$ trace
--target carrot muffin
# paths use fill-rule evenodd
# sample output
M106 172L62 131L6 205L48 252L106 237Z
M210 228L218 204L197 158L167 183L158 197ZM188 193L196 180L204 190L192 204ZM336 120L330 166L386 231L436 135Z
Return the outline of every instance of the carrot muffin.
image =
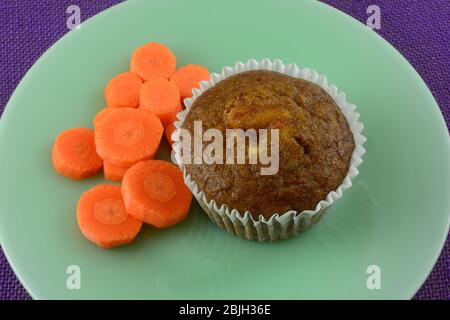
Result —
M203 131L212 128L219 129L225 138L225 129L279 129L279 171L273 175L261 175L261 167L268 167L261 164L185 164L186 169L192 180L197 183L199 190L204 192L208 200L214 200L219 206L224 204L243 213L248 210L256 220L262 215L267 219L276 213L282 214L290 210L298 211L313 210L320 201L326 198L328 193L338 188L347 174L355 144L352 132L344 115L331 97L319 86L308 81L291 77L277 72L257 70L237 74L219 82L196 99L190 109L182 126L193 134L194 121L202 121ZM222 152L226 152L224 139ZM203 147L209 144L204 142Z

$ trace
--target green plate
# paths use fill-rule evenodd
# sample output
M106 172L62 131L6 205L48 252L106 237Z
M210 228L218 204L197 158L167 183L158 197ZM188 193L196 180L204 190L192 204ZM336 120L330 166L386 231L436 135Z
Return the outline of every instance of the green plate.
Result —
M83 23L81 29L70 32L45 53L26 75L13 95L1 120L0 138L0 234L3 250L20 280L34 298L140 298L173 299L190 298L283 299L320 298L404 299L411 298L427 277L441 250L448 231L450 207L450 152L448 131L434 99L422 80L407 61L383 39L360 23L330 7L314 1L207 1L141 1L135 0L116 6ZM215 71L236 61L251 58L278 58L316 69L347 94L348 100L356 104L365 128L367 154L353 185L315 227L297 238L273 243L260 243L241 240L228 234L209 221L197 204L193 204L188 220L168 230L158 230L145 226L132 245L104 251L84 239L77 227L75 210L78 197L87 189L103 181L101 176L74 183L52 171L50 152L52 143L57 134L66 128L91 125L92 118L104 105L102 94L104 86L114 74L127 70L132 49L150 41L166 43L177 55L179 64L200 63ZM71 290L66 287L67 268L72 265L80 266L82 288ZM381 289L368 289L367 281L372 264L378 266L381 273ZM162 152L167 156L167 146L161 146Z

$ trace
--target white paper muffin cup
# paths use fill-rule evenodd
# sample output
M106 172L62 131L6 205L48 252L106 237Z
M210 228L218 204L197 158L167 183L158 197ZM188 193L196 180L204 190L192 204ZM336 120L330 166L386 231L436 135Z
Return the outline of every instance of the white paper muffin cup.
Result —
M259 61L250 59L247 63L237 62L234 67L224 67L221 73L212 73L209 81L200 81L200 89L193 89L193 96L184 100L186 109L176 115L179 120L174 123L176 129L172 135L175 160L183 172L185 182L203 209L213 222L230 233L244 239L261 241L286 239L296 235L308 229L319 220L327 208L342 196L344 191L352 186L352 179L358 175L358 166L363 162L362 157L365 152L363 145L367 139L362 135L363 125L359 120L359 114L355 110L356 106L346 101L345 93L339 91L335 85L328 84L327 79L324 75L319 75L316 71L306 68L300 68L295 64L284 65L282 61L277 59L273 61L266 59ZM317 204L314 210L307 210L300 212L291 210L281 214L276 213L267 220L261 214L256 221L248 210L242 214L237 210L229 207L225 204L220 206L212 199L207 199L204 193L190 177L181 161L180 148L180 129L192 104L201 94L221 81L233 75L250 70L269 70L309 81L318 85L332 97L346 118L354 137L355 147L352 155L348 172L342 183L335 191L331 191L326 197Z

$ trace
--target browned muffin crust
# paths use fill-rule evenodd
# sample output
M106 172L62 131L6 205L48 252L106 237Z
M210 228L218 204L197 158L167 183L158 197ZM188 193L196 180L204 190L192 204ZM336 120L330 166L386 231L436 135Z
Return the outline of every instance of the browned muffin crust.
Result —
M228 128L254 129L267 128L276 128L280 130L279 151L280 161L278 174L274 175L260 175L260 164L214 164L186 165L187 171L209 200L214 199L218 205L227 204L231 209L236 208L243 214L247 209L257 220L260 214L267 219L276 213L281 214L289 210L301 211L314 208L331 191L336 190L347 174L352 153L355 146L353 136L346 119L331 97L322 89L313 83L274 72L261 70L242 73L229 77L203 93L193 104L182 127L193 133L193 121L202 120L203 129L216 128L223 132Z

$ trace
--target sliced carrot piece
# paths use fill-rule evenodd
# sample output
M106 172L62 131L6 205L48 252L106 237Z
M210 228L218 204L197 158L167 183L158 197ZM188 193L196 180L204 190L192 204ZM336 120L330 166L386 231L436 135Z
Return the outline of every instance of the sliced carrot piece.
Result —
M192 90L195 88L199 88L199 81L210 80L210 75L208 69L203 66L196 64L188 64L178 69L171 75L170 79L179 87L182 99L192 97Z
M82 179L96 174L102 167L103 161L97 154L94 139L94 132L87 128L73 128L60 133L53 144L52 153L52 158L54 169L60 174L75 179Z
M124 72L112 78L108 83L104 91L104 95L107 105L111 107L137 107L139 103L139 99L140 89L142 84L142 80L137 74L130 72Z
M176 128L173 123L170 123L165 129L165 135L168 142L169 142L171 146L174 142L171 137L173 132L174 132Z
M103 167L104 175L105 179L118 182L121 182L125 173L129 168L130 167L120 167L106 161L103 162Z
M176 165L162 160L146 160L137 163L126 172L122 184L122 194L127 211L136 218L154 226L158 228L165 228L176 224L184 220L187 216L192 198L192 194L184 182L182 173Z
M78 201L77 210L77 221L82 234L89 240L102 248L109 248L125 244L132 242L140 230L142 223L141 221L128 214L125 208L121 192L120 186L101 184L83 193Z
M98 154L105 160L117 166L124 167L128 167L134 164L140 160L153 157L159 145L164 130L160 120L157 116L145 110L132 108L116 108L107 112L96 122L95 131L95 142Z
M169 119L169 123L166 125L174 124L172 123L178 120L177 115L180 112L184 110L184 106L183 108L182 104L178 104L174 111L171 115Z
M95 116L93 120L94 128L96 124L107 112L114 109L113 107L106 106L98 112Z
M176 57L168 47L156 42L151 42L134 50L131 59L130 67L131 71L137 74L145 80L161 77L168 78L175 71L176 65Z
M145 82L142 86L140 96L140 108L150 111L159 117L164 126L168 125L172 120L180 108L180 95L178 87L172 82L164 78L155 78Z

